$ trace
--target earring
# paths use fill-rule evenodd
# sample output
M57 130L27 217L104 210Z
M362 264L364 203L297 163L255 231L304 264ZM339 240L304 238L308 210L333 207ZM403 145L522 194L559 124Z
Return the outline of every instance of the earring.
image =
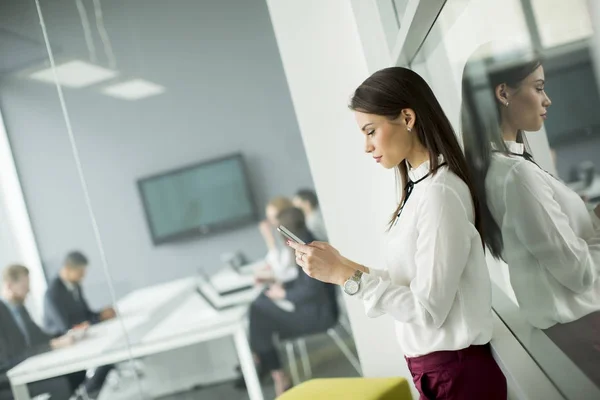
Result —
M508 107L509 106L509 102L507 101L506 100L505 106Z
M410 133L412 130L412 128L411 127L407 127L407 131Z

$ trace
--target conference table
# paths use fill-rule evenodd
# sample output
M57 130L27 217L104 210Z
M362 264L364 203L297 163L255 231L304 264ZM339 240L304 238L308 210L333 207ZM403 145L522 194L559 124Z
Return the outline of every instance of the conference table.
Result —
M204 278L190 277L134 291L118 301L116 307L119 317L90 327L84 338L71 347L55 350L29 358L12 369L7 373L16 400L31 400L27 384L101 366L120 363L226 337L233 339L250 400L262 400L263 396L246 333L248 303L260 293L260 288L252 287L227 296L220 297L216 287ZM241 284L235 283L232 271L224 270L215 281L231 283L233 287L245 284L251 277L240 276ZM250 270L260 267L261 263L255 263L244 268Z

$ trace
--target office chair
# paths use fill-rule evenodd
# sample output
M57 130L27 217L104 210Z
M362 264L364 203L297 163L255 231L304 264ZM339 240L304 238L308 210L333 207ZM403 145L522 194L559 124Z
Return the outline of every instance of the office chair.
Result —
M284 348L287 356L290 372L294 386L301 383L296 357L295 346L300 354L304 378L306 380L312 378L312 369L310 363L306 342L306 338L318 335L327 334L333 341L361 377L362 372L358 358L351 350L338 333L337 327L340 326L352 337L348 327L343 325L341 311L338 302L338 293L336 285L328 285L327 290L332 303L334 322L330 327L323 331L316 332L296 337L280 337L275 339L279 342L279 346Z

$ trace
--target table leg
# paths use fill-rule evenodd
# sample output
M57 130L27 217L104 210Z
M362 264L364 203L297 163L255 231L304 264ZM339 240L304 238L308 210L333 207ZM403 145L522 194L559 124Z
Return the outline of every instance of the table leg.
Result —
M262 390L254 362L253 356L243 327L239 328L234 335L234 339L242 371L248 392L250 400L264 400Z
M11 383L11 388L13 393L14 399L15 400L31 400L31 399L27 385L28 384L16 385L12 385Z

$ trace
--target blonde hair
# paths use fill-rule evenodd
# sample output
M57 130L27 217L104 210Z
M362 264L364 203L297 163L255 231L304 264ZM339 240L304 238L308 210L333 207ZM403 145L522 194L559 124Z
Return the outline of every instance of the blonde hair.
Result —
M268 201L267 207L272 207L276 209L278 213L289 208L293 208L293 204L291 200L286 197L280 196L272 198L269 202Z
M28 268L22 265L18 264L13 264L5 268L2 275L3 282L8 283L13 283L17 282L24 276L29 276L29 272Z

